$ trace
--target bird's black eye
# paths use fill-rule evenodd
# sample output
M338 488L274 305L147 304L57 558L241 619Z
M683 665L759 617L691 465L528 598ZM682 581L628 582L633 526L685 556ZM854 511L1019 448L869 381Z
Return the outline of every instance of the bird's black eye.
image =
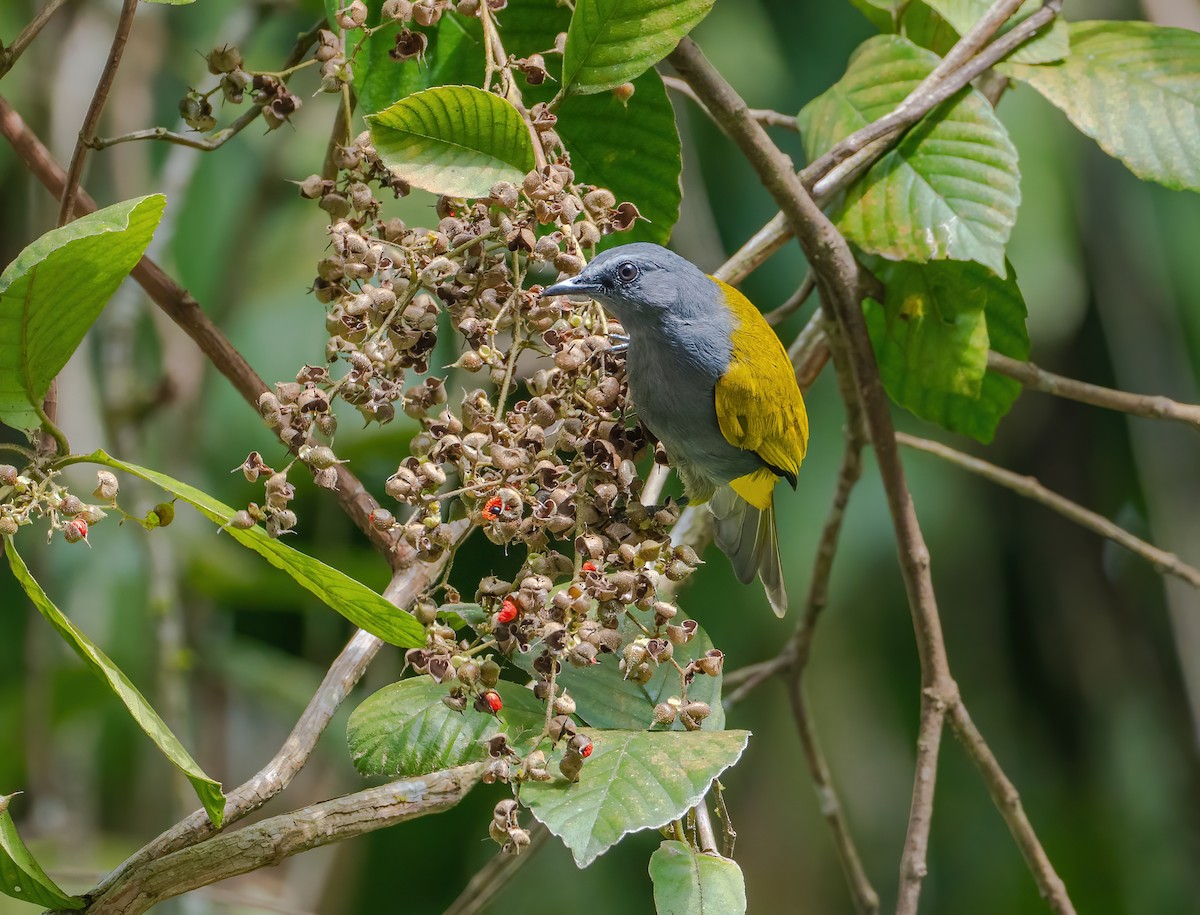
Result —
M620 281L627 284L635 280L639 276L639 271L636 265L631 262L624 262L617 267L617 276Z

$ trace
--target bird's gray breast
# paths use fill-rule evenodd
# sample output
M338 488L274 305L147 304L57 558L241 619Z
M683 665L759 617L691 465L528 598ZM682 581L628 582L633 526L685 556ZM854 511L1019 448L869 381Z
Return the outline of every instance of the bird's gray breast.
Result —
M672 461L716 484L722 484L758 469L763 464L755 454L734 447L724 437L718 425L715 406L715 385L729 365L732 349L730 329L710 320L699 326L678 322L668 330L631 328L627 365L630 394L635 410L643 423L664 445Z

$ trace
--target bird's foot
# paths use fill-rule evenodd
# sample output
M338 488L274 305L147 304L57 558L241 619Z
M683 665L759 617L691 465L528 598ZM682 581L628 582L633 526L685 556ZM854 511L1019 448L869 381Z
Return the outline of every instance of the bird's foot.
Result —
M609 339L612 343L609 353L623 353L627 351L629 347L629 336L624 334L609 333Z

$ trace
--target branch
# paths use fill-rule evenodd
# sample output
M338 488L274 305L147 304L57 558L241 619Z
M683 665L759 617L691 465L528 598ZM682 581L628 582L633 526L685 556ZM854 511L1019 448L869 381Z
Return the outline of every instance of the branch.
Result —
M1200 430L1200 406L1180 403L1163 396L1136 394L1095 385L1047 372L1032 363L1015 360L991 350L988 355L988 369L1016 380L1028 388L1099 407L1155 419L1171 420L1187 424Z
M753 118L765 127L779 127L798 132L797 118L793 115L789 115L769 109L750 109L750 113ZM669 89L687 98L697 105L705 114L712 118L711 114L704 103L692 89L688 83L681 79L667 75L661 75L664 85Z
M208 136L178 133L163 127L148 128L109 138L92 137L87 144L93 149L102 150L122 143L145 140L158 140L204 151L215 151L259 118L264 107L254 104L228 126ZM323 17L305 32L299 34L293 47L282 68L282 82L286 85L292 75L291 71L299 64L317 39L321 30L325 27L326 21Z
M1035 478L1015 473L937 442L912 436L904 433L898 433L897 438L901 444L931 454L1047 507L1057 512L1077 524L1124 547L1147 561L1161 574L1174 575L1196 588L1200 588L1200 570L1182 561L1176 554L1165 551L1135 536L1106 518L1045 487Z
M496 895L515 875L518 870L531 859L534 853L543 846L550 834L548 828L540 822L535 822L530 830L530 845L518 855L501 851L494 856L473 876L468 884L443 915L477 915L485 910L493 902Z
M137 0L123 0L121 9L107 61L101 74L80 130L69 166L60 205L58 225L62 226L74 219L75 204L85 159L122 57L137 8Z
M12 68L30 44L66 0L49 0L35 15L33 19L8 47L0 46L0 78L4 77Z
M950 72L943 72L937 84L930 87L925 80L895 109L904 113L898 116L893 112L846 138L799 173L803 185L812 191L817 202L822 206L872 164L908 129L939 105L959 92L973 80L1007 56L1055 18L1061 6L1061 0L1047 0L1042 8ZM782 247L793 234L782 211L755 233L716 275L735 286L759 265ZM974 29L958 43L970 48L976 45L978 38ZM945 59L961 57L953 47ZM1001 0L1006 9L1013 5L1013 0Z
M155 304L185 332L250 405L256 409L258 397L268 386L206 314L189 292L178 285L151 258L143 257L131 274ZM370 524L369 516L379 505L353 473L343 465L337 465L338 482L335 494L343 509L396 569L415 561L413 550L397 537L377 530ZM66 176L46 148L4 98L0 96L0 133L11 145L28 168L52 194L61 194ZM78 193L77 207L88 213L98 208L95 201L81 188Z
M810 272L796 291L790 298L773 310L764 314L764 318L773 326L777 326L797 311L811 295L815 288L815 279Z
M483 765L475 764L390 783L316 804L279 816L273 817L162 857L117 883L105 896L93 899L84 911L88 915L139 915L161 901L213 883L278 863L292 855L416 818L445 811L459 803L476 783Z
M227 794L224 813L226 826L241 819L285 789L305 765L334 714L361 677L383 644L378 637L359 629L335 660L286 741L270 762L248 781ZM200 808L135 853L105 878L92 893L93 899L103 899L132 872L144 868L157 859L202 841L216 832L205 811ZM430 563L420 563L394 575L382 596L403 611L434 582L451 553L447 551L440 559ZM458 520L457 539L465 537L470 528L468 522Z
M979 771L997 808L1005 821L1035 880L1041 896L1057 915L1074 915L1074 909L1062 880L1057 874L1038 840L1025 812L1016 788L1007 777L968 713L961 700L950 708L949 723L971 760Z

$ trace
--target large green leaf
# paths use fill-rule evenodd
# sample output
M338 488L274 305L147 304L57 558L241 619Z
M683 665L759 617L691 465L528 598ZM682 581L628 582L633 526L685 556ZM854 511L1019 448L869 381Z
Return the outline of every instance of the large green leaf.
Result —
M20 838L8 808L13 796L0 796L0 891L11 897L49 909L79 909L84 907L86 901L80 897L66 894L43 870Z
M26 247L0 276L0 421L27 432L39 428L40 422L35 405L40 405L53 378L60 372L113 293L143 255L162 215L166 199L161 195L151 195L112 205L48 232Z
M1188 30L1162 27L1143 22L1090 21L1069 24L1071 53L1062 63L1046 66L1008 65L1003 71L1035 88L1066 115L1079 130L1096 141L1105 152L1123 162L1136 176L1176 189L1200 191L1200 34Z
M110 689L125 705L136 723L192 784L211 821L219 828L223 822L224 800L220 784L205 774L156 712L128 678L95 643L76 627L53 603L30 573L16 549L11 537L6 537L5 544L9 565L15 577L37 609L75 651L89 669L107 683Z
M709 12L715 0L578 0L567 33L560 90L564 95L597 93L614 88L639 76L667 55Z
M630 832L661 827L700 802L715 778L740 758L749 737L748 731L637 732L582 729L593 741L593 752L584 765L577 783L558 777L549 782L529 782L522 787L521 800L571 850L578 867L584 867ZM561 750L552 755L555 766L561 756Z
M1060 60L1066 56L1071 47L1066 23L1059 17L1054 19L1050 25L1044 28L1032 39L1023 44L1008 60L1026 64L1040 64ZM966 33L993 4L993 0L924 0L925 4L932 8L961 35ZM1044 6L1041 0L1027 0L997 34L1002 35Z
M942 57L951 49L960 36L951 25L925 3L920 0L914 0L904 8L900 23L899 33L919 46L930 50Z
M435 193L459 197L484 197L496 182L507 181L519 184L535 164L532 143L525 121L513 105L495 94L470 86L440 86L411 94L368 118L373 142L380 156L390 169L410 184Z
M440 85L481 85L484 75L485 57L480 20L445 12L435 27L421 28L410 22L407 27L425 34L429 43L423 60L414 59L398 62L388 55L395 46L395 37L402 27L398 24L377 29L363 41L354 58L355 88L360 110L367 115L374 114L413 93ZM381 0L371 0L371 23L377 20Z
M557 683L566 689L577 703L577 714L585 723L598 728L644 730L652 727L654 705L680 694L680 680L677 670L669 663L663 663L645 685L624 678L618 668L618 658L614 655L601 655L597 664L584 668L565 665L557 676ZM706 702L713 712L702 724L704 730L723 730L725 725L725 715L721 700L722 676L697 675L688 688L688 700ZM674 649L674 659L682 665L695 658L701 657L714 646L705 631L699 627L690 642ZM534 652L516 656L515 661L527 670L531 670ZM626 639L636 637L634 623L626 621ZM651 615L634 611L643 624L649 624ZM682 724L676 720L675 728L682 728Z
M970 88L914 126L903 139L859 178L833 207L833 217L844 234L864 250L892 259L922 262L941 259L976 261L1003 275L1004 251L1015 219L1020 196L1016 151L986 98ZM807 155L813 159L847 135L893 110L937 64L939 57L900 36L889 35L872 37L855 51L844 78L800 111L799 120Z
M979 265L954 263L893 263L878 269L887 289L883 305L867 299L866 316L883 383L892 399L919 417L987 443L993 438L997 425L1020 393L1020 383L985 370L988 348L1022 361L1029 355L1025 305L1014 277L1002 279Z
M645 219L637 221L630 230L609 236L601 242L600 248L639 240L665 244L679 215L680 199L681 149L674 111L660 77L652 69L633 81L635 92L626 104L608 93L570 97L559 107L556 130L568 148L578 181L611 189L618 201L632 201ZM555 35L567 28L570 10L553 0L523 0L502 10L500 21L507 52L523 57L552 48ZM552 93L549 84L525 89L527 101L548 100Z
M417 647L425 644L425 630L416 619L402 609L396 607L370 588L345 574L271 537L259 526L243 530L232 527L224 528L234 539L292 577L296 582L355 625L392 644L402 647ZM200 490L158 472L116 459L101 450L86 456L84 460L127 472L153 483L191 505L216 524L226 526L236 511Z
M487 758L486 741L501 731L507 734L513 747L522 753L528 751L541 731L545 720L545 708L530 691L512 683L502 682L496 687L503 701L503 709L495 716L475 710L470 704L464 712L451 711L442 701L450 687L423 676L392 683L368 697L351 714L348 725L348 743L355 766L364 775L408 776L425 774Z
M745 881L739 866L732 860L698 852L682 841L669 840L663 842L650 858L649 871L653 883L655 907L658 915L743 915L746 911Z

